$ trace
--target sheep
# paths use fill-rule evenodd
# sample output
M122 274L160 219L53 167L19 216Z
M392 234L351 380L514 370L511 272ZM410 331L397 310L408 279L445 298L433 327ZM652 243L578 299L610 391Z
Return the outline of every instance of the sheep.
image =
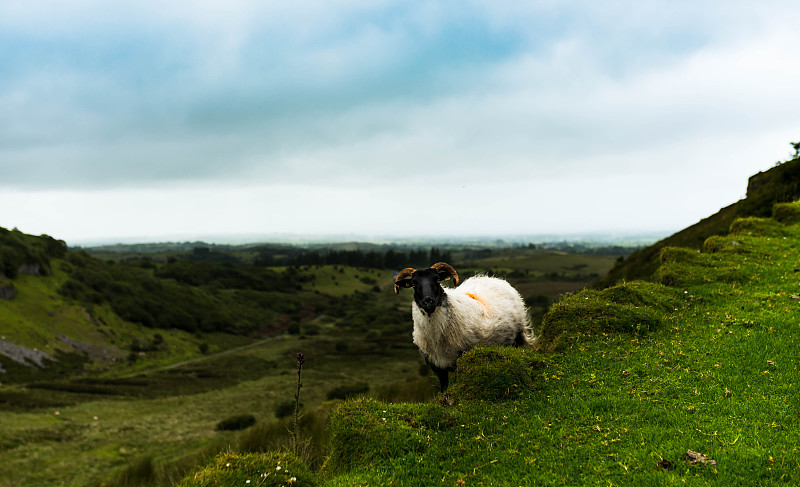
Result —
M454 267L441 261L427 269L417 270L413 268L405 268L395 277L394 290L397 295L401 288L414 287L414 300L412 304L413 330L413 342L417 345L424 360L438 377L442 393L448 388L449 372L455 370L456 361L462 353L476 346L511 345L518 347L530 345L534 339L530 329L530 318L520 294L505 280L481 275L469 278L458 287L459 279ZM458 288L443 288L440 282L452 278Z

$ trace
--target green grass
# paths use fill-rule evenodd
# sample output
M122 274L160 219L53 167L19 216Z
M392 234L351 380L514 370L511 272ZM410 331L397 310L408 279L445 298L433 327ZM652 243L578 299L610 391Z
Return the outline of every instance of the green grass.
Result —
M505 398L497 391L510 390L504 377L512 367L492 367L513 360L517 351L498 349L494 358L484 354L482 363L469 353L462 357L451 397L423 405L388 404L370 399L349 400L332 416L330 460L321 474L327 485L792 485L800 483L800 393L797 321L799 306L796 268L800 253L800 225L777 228L769 222L761 235L752 221L740 225L749 231L709 242L705 252L665 249L657 283L630 282L601 292L584 291L561 300L544 319L540 351L557 350L530 358L546 366L532 369L531 383ZM688 450L698 451L715 460L717 465L690 465L682 460ZM468 394L462 394L458 384L471 383Z

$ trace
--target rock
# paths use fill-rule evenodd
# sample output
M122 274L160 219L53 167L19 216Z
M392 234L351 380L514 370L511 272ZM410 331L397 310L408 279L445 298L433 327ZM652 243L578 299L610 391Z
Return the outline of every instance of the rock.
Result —
M13 284L11 281L0 275L0 299L6 300L10 300L14 299L16 292Z
M23 365L32 366L34 365L40 368L45 368L45 360L50 361L54 360L49 355L36 349L31 349L14 344L4 339L0 339L0 354L4 355L14 361Z
M21 265L20 265L17 271L18 274L25 274L33 276L44 276L49 275L49 272L45 269L38 263L26 263Z
M684 458L684 461L690 464L695 464L699 463L712 465L716 467L717 463L715 460L708 458L702 454L691 450L688 450Z

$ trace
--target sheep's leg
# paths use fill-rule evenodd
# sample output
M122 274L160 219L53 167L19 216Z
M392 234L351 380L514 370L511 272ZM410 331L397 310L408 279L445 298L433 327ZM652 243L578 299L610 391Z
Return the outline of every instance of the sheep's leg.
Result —
M440 382L440 386L441 392L444 392L447 388L449 384L449 374L448 369L442 369L438 367L431 363L428 363L430 367L437 376Z

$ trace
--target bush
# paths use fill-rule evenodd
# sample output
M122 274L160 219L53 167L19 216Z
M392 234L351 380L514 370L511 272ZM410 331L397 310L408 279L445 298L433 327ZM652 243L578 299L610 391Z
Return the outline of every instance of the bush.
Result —
M314 323L308 323L304 325L304 331L306 335L312 336L319 335L320 331L320 327L318 324Z
M369 383L364 382L357 383L339 386L331 390L327 393L327 399L331 400L334 399L347 399L369 391Z
M295 409L295 399L286 399L276 404L275 409L275 414L276 418L280 419L294 415ZM300 406L302 410L302 402Z
M250 414L243 414L230 417L221 421L216 425L215 430L220 431L229 431L246 429L255 424L256 420L254 416Z

